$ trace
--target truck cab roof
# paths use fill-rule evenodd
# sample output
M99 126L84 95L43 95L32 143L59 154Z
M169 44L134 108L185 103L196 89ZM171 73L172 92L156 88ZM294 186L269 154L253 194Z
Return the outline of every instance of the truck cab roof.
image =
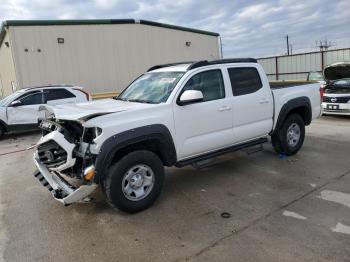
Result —
M181 62L170 64L157 65L150 68L147 72L163 72L174 71L185 72L196 68L208 66L213 65L223 64L236 63L257 63L257 60L253 58L232 58L228 59L222 59L209 61L207 60L203 60L191 62Z

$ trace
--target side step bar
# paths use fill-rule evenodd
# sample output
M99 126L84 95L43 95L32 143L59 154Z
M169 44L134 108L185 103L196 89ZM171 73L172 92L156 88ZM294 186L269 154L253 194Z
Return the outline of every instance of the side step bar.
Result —
M208 153L207 154L188 159L182 160L176 163L175 166L177 167L181 167L205 160L216 157L217 156L236 151L251 147L253 146L260 145L267 142L268 140L265 136L264 138L260 138L255 140L240 144L232 146L232 147L225 148Z

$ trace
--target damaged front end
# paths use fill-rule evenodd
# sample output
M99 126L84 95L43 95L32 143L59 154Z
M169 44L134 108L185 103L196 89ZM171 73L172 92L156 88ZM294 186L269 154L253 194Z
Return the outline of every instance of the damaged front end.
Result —
M93 179L95 174L94 165L97 156L98 150L94 141L103 131L97 127L84 127L84 119L72 120L64 120L56 119L53 113L44 108L45 115L44 119L40 121L40 127L44 134L37 144L37 149L34 155L34 161L38 170L34 175L41 183L49 189L55 199L66 205L76 202L86 202L90 200L89 196L98 186Z

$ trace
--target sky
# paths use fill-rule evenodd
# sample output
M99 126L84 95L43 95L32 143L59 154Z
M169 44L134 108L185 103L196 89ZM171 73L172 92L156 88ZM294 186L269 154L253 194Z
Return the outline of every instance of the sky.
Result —
M115 19L127 18L143 19L211 31L221 33L223 54L224 58L233 57L264 57L283 54L287 52L285 36L288 34L293 53L317 50L316 41L328 39L331 43L332 48L350 47L350 0L271 0L265 1L243 0L218 0L214 1L184 0L143 0L139 1L127 0L1 0L0 9L0 20L21 19Z

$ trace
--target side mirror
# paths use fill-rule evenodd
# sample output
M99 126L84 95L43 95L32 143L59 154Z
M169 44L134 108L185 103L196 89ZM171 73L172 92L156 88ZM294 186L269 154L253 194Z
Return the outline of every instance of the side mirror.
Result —
M194 103L201 102L203 101L203 94L201 91L195 90L185 90L180 97L178 104L182 106Z
M18 106L22 105L22 102L20 100L16 100L10 103L11 108L12 107L18 107Z

